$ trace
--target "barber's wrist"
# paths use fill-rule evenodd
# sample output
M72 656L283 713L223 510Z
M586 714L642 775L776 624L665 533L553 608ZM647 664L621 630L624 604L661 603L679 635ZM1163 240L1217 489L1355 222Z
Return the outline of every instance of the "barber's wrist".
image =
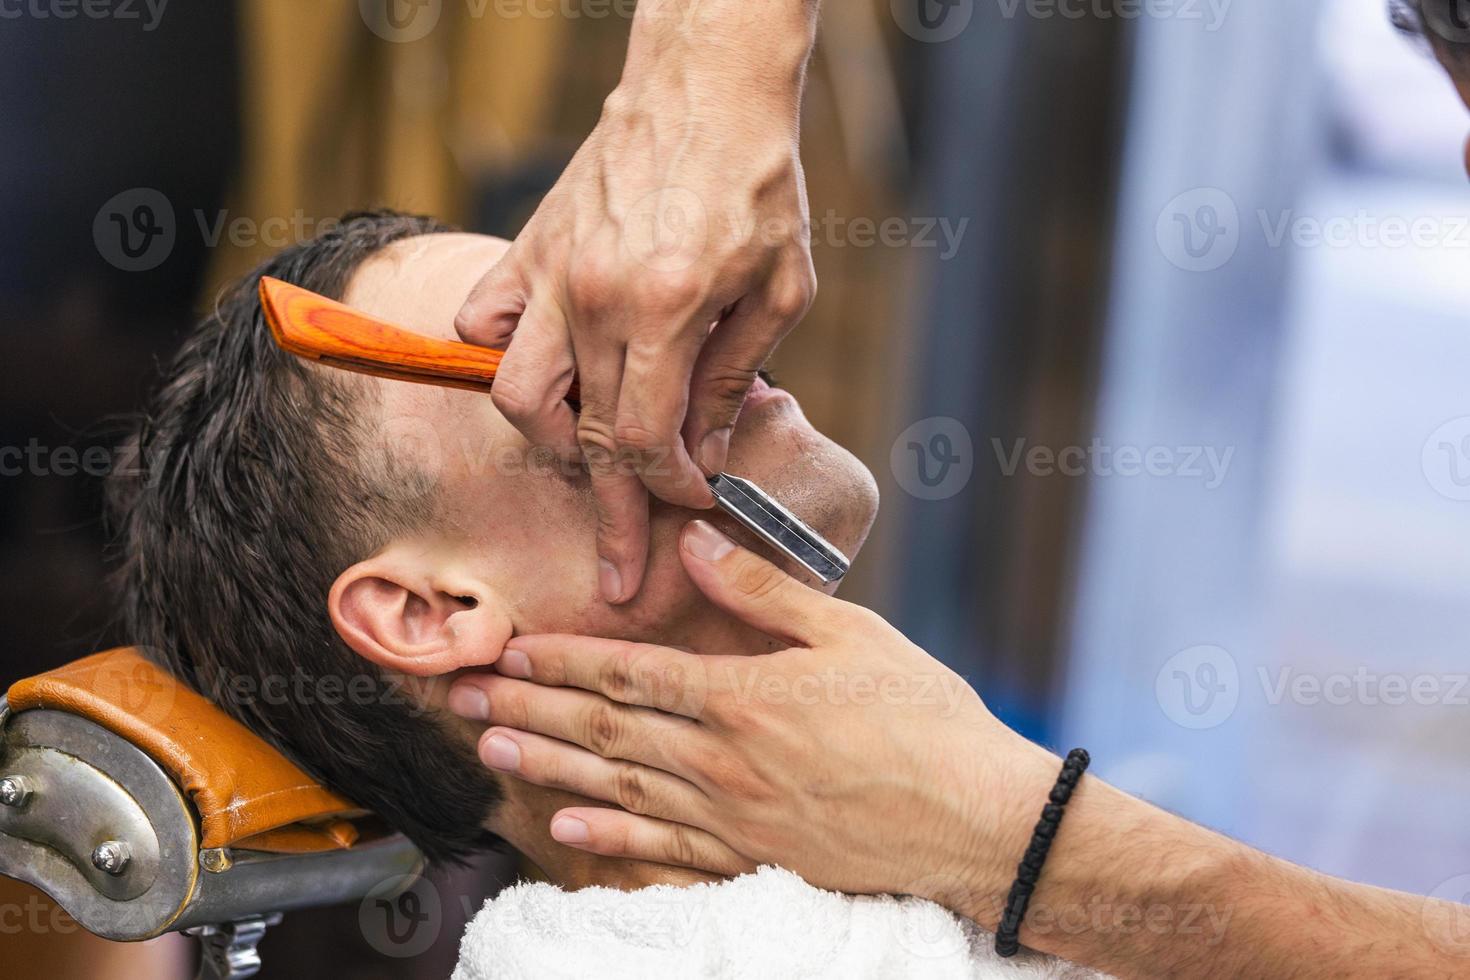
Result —
M749 113L768 111L794 116L799 110L806 69L816 38L818 0L664 0L639 6L632 25L627 56L618 89L623 93L650 91L678 91L689 97L727 103Z
M1173 921L1210 903L1225 907L1229 889L1246 848L1116 789L1090 773L1078 780L1033 892L1018 938L1027 947L1104 969L1117 970L1123 963L1152 961L1162 973L1190 975L1189 969L1171 970L1166 965L1195 939L1182 943L1179 936L1134 928L1127 916L1136 912L1156 923L1161 915ZM1051 786L1034 803L1024 830L1028 838ZM1201 935L1199 946L1220 937Z
M968 754L974 763L961 786L954 787L959 804L950 824L935 828L942 849L936 860L937 872L926 879L920 894L993 931L998 923L1019 862L1061 766L1061 758L1007 729L998 736L991 734L979 740Z

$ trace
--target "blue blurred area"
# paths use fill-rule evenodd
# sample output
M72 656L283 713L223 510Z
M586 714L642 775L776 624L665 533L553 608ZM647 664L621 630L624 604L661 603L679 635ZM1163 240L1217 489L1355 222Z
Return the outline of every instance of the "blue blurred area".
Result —
M1470 665L1461 624L1470 594L1469 499L1461 473L1470 452L1470 340L1463 315L1470 297L1470 198L1460 166L1465 115L1437 65L1390 29L1375 1L1236 3L1221 30L1209 35L1176 21L1141 22L1118 221L1116 259L1096 431L1113 444L1214 447L1234 451L1226 479L1216 488L1181 479L1092 479L1058 722L1063 742L1088 745L1104 777L1188 816L1327 872L1424 893L1470 868L1463 747L1470 735Z
M916 341L904 360L911 394L891 423L893 487L885 488L885 521L895 528L886 613L911 637L966 676L1007 724L1060 750L1086 745L1100 775L1161 805L1271 851L1332 873L1425 894L1470 868L1463 747L1470 742L1470 662L1461 626L1470 596L1470 340L1470 199L1461 150L1470 119L1426 45L1397 34L1379 0L1235 0L1217 21L1181 15L1071 21L976 7L974 28L914 60L915 208L973 217L975 230L955 261L920 263L911 300ZM1005 455L1021 443L1054 455L1015 467ZM1082 452L1082 471L1062 474L1047 459ZM964 458L961 476L943 477L943 452Z

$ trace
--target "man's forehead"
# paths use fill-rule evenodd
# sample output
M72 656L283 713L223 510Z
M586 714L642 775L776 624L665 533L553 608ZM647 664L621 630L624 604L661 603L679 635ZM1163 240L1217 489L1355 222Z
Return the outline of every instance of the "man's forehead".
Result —
M475 283L508 250L510 242L491 236L456 233L416 236L393 243L364 262L352 276L342 300L348 305L415 332L446 339L456 339L453 319Z

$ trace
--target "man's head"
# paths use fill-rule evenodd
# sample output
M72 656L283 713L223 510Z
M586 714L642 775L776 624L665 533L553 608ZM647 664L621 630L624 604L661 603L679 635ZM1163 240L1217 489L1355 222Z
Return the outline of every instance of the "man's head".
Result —
M690 584L676 555L676 534L692 513L654 504L648 577L636 601L614 608L599 599L590 488L583 472L534 452L482 394L355 376L298 361L274 348L254 294L259 275L281 277L418 332L451 339L458 302L508 245L499 239L454 233L427 219L378 213L347 217L340 229L278 255L225 296L184 345L139 436L141 475L115 486L128 639L152 648L175 670L335 788L383 816L437 859L457 857L485 843L481 827L514 830L500 787L473 755L478 730L441 712L450 677L493 663L514 633L569 631L682 645L704 653L761 652L772 642L713 608ZM871 476L854 459L811 428L790 396L761 384L748 401L732 439L730 469L765 486L846 551L860 547L877 507Z

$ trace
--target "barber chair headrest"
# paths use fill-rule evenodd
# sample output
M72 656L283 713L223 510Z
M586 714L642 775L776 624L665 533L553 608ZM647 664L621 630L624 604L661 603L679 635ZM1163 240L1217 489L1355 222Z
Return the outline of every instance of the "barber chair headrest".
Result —
M401 836L368 833L367 813L312 779L268 744L131 647L91 656L12 685L0 708L0 873L41 887L86 929L111 940L141 940L169 931L267 919L273 913L382 895L387 881L403 887L423 868L422 854Z
M315 781L252 732L131 647L84 657L58 669L14 683L7 694L12 714L34 709L60 711L87 719L132 743L160 765L186 793L200 818L203 848L238 847L269 852L299 852L347 848L356 842L360 833L350 820L366 813Z

